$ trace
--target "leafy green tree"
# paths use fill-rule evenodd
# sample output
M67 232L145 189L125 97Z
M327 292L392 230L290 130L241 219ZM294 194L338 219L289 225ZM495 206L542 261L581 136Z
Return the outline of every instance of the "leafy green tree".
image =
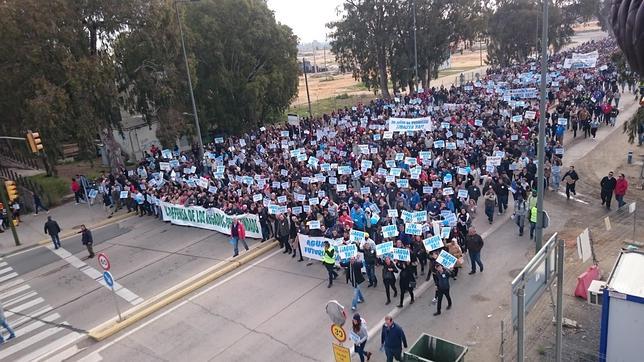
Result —
M488 26L488 33L491 41L488 47L488 62L506 67L514 62L524 62L532 52L540 51L540 46L542 14L542 4L527 0L508 0L500 3L491 17ZM573 34L572 25L575 16L567 16L564 12L563 7L549 0L548 45L555 51L560 50L570 39ZM535 42L536 38L540 42Z
M275 121L283 118L284 113L297 93L298 81L297 46L297 38L289 27L276 22L273 13L262 0L207 0L185 6L185 22L189 38L187 46L192 51L196 77L195 88L195 95L201 118L202 124L211 129L220 128L232 132L240 132L265 122Z

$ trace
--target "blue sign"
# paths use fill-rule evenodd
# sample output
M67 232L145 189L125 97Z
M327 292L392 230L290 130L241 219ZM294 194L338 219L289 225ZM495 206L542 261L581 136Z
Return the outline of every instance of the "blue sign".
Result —
M109 271L105 271L103 274L103 278L105 282L109 287L113 287L114 283L113 277Z

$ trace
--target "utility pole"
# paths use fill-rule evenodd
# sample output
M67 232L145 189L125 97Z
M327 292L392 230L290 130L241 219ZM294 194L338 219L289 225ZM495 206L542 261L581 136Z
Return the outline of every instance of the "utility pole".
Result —
M414 46L414 50L415 70L415 74L414 85L417 89L419 80L418 75L418 67L417 46L417 36L416 15L416 9L415 0L412 0L413 10L413 26Z
M306 90L308 103L308 108L310 120L312 120L312 113L310 96L308 84L308 80L306 66L305 58L302 58L302 64L305 81Z
M545 142L546 106L547 99L546 88L546 80L548 68L548 1L546 0L543 4L542 33L541 44L541 76L540 99L540 117L539 122L538 145L537 183L537 221L535 237L536 250L537 252L542 248L543 234L543 216L544 180Z
M190 71L185 46L184 35L183 33L180 15L178 9L178 3L186 1L175 1L174 3L180 34L182 48L183 54L186 70L189 90L192 106L195 124L198 142L199 148L199 158L203 152L203 144L201 132L195 100L193 90L191 79ZM191 0L192 2L197 1L195 0Z
M483 66L482 51L482 35L479 39L479 46L480 60L480 64L481 68Z
M323 49L324 67L325 71L328 71L326 57L326 48L328 40L328 37L326 33L325 36L325 41Z

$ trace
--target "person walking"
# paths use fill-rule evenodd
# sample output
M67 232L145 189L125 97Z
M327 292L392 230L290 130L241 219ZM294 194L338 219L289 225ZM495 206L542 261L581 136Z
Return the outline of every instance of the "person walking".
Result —
M365 362L365 355L368 362L371 357L372 353L364 350L366 345L368 337L368 333L366 321L358 313L354 313L352 320L352 327L350 330L350 337L354 344L354 349L360 358L361 362Z
M6 318L2 304L0 304L0 326L2 326L9 334L7 340L15 338L15 333L11 327L9 325ZM0 332L0 344L4 343L5 341Z
M250 250L245 240L245 229L243 223L239 222L238 218L234 216L231 226L231 242L234 248L234 253L233 258L239 255L238 246L239 242L241 241L246 251Z
M360 284L365 281L364 277L361 271L363 265L361 261L356 260L356 257L351 257L348 262L341 263L341 266L345 268L347 275L347 280L351 285L354 289L354 295L352 301L352 305L351 309L355 311L357 308L357 304L364 302L364 298L361 292L360 288Z
M329 281L327 288L331 287L333 283L333 280L337 278L338 276L334 269L335 265L335 250L328 241L324 241L324 248L322 258L322 262L328 273Z
M608 210L612 209L610 207L613 194L616 187L617 180L613 176L613 171L610 171L607 176L604 176L600 182L601 189L600 194L602 202L602 205L605 205Z
M626 192L628 188L628 182L625 177L626 176L622 173L621 173L618 178L616 184L615 190L614 191L615 195L615 199L616 199L618 204L618 208L620 208L626 204L624 201L624 197Z
M398 268L396 266L389 257L386 257L383 266L382 273L382 277L385 288L386 293L387 301L384 305L389 305L391 301L390 294L390 289L393 289L394 293L393 297L396 298L398 294L395 284L396 278L396 273L398 272Z
M91 231L83 224L82 226L81 224L81 229L80 233L82 234L81 240L83 245L85 245L89 254L87 258L93 258L95 254L94 255L93 246L93 237Z
M451 309L452 303L451 297L449 292L450 288L449 279L451 275L450 271L442 266L439 263L436 267L437 285L437 299L438 297L437 306L437 311L432 315L437 316L441 314L441 311L443 296L445 296L448 302L448 304L446 308L447 310Z
M447 244L448 252L452 255L457 259L456 263L452 271L452 276L455 281L457 279L458 271L462 267L463 263L463 253L461 248L458 243L456 238L452 238L451 242Z
M497 202L497 198L495 193L493 189L491 188L486 191L484 198L485 212L485 213L488 218L489 224L493 223L494 214L494 210Z
M500 215L507 210L508 204L509 190L503 179L499 179L499 182L495 184L494 189L497 196L498 214Z
M570 199L570 195L571 193L576 196L576 191L575 189L576 183L579 179L579 177L576 171L575 170L574 166L570 166L570 168L564 175L564 176L562 180L566 185L566 193L567 199Z
M57 222L53 220L51 216L47 216L47 220L44 225L44 232L45 234L49 234L51 238L54 245L55 250L56 249L60 248L61 244L60 243L60 239L58 234L60 233L61 229Z
M402 349L407 347L406 337L403 329L393 321L391 316L387 315L385 318L385 322L382 328L381 335L381 350L385 352L387 362L393 362L394 358L397 361L402 361Z
M33 199L35 211L35 215L38 215L39 208L49 213L49 209L44 206L40 197L37 193L33 193Z
M363 244L363 246L361 250L363 254L364 263L366 271L367 276L369 283L367 287L377 287L377 278L375 274L375 266L377 261L377 257L375 251L371 243L367 242Z
M530 239L531 241L534 237L534 233L536 229L538 213L538 210L536 206L533 206L529 211L529 216L528 214L530 225Z
M481 236L476 233L475 227L470 227L468 235L466 239L466 245L469 253L471 264L471 268L470 275L476 273L476 265L478 264L481 273L484 268L481 259L481 252L484 242Z
M413 304L415 301L414 297L413 290L416 286L416 281L413 270L409 262L401 261L399 265L400 272L399 276L400 298L400 302L397 308L402 308L404 299L405 293L408 292L411 298L410 304Z
M80 185L75 178L71 178L71 189L74 194L75 200L75 204L78 205L83 198L81 191L81 187Z
M514 204L514 215L513 215L515 223L519 229L519 236L523 236L524 229L525 223L525 217L528 212L527 208L527 204L525 200L520 194Z

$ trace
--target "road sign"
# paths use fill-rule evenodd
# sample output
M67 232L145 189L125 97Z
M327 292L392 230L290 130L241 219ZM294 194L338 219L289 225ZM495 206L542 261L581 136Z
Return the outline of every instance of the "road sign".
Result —
M113 287L114 283L113 277L109 271L105 271L103 274L103 278L106 283L109 287Z
M347 338L346 332L344 330L341 325L336 324L332 324L331 327L331 332L334 338L341 343L345 342Z
M350 362L351 360L351 354L349 348L339 345L332 343L335 360L337 362Z
M102 253L98 253L97 255L97 259L100 265L104 271L109 271L110 267L110 263L108 258L106 254Z

